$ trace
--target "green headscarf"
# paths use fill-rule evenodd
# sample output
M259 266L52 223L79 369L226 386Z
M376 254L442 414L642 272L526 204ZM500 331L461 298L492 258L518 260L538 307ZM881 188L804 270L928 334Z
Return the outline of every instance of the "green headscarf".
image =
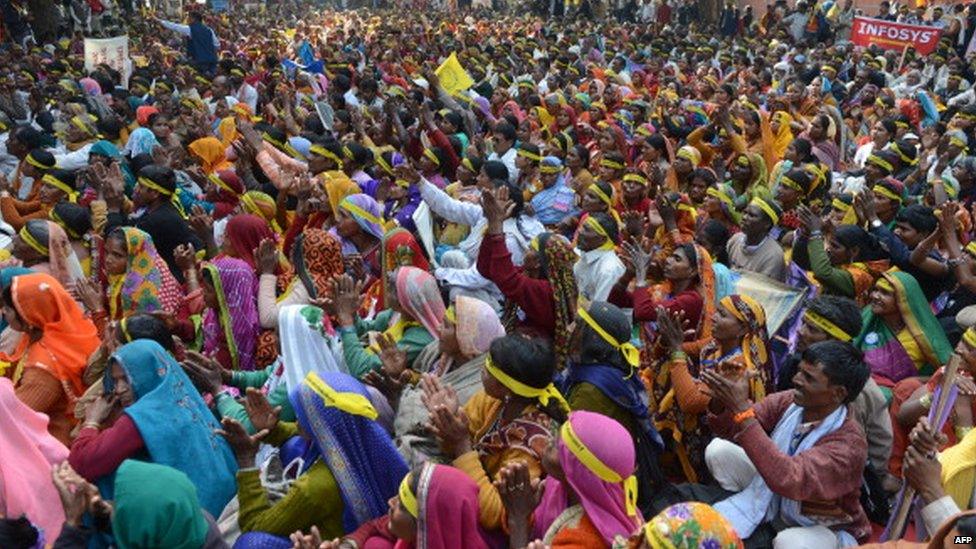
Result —
M170 467L129 459L119 466L115 479L115 494L112 527L116 542L121 549L130 549L152 547L165 547L171 549L199 549L206 539L208 525L197 498L196 489L185 474Z

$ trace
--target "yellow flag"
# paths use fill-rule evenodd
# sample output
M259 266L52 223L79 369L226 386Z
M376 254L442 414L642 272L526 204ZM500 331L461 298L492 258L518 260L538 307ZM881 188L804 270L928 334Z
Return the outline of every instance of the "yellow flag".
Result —
M435 73L439 80L442 88L450 95L455 95L460 92L468 89L475 83L470 76L464 69L458 60L454 52L436 69Z

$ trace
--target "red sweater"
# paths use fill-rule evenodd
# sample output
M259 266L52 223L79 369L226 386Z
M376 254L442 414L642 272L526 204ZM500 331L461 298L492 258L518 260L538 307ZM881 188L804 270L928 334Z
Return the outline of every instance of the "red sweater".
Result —
M124 460L134 456L144 449L144 442L135 424L129 416L122 413L112 426L101 431L92 427L82 428L71 446L67 462L85 479L92 482L103 476L113 473Z
M862 543L871 535L871 527L859 501L862 475L867 457L867 444L863 433L853 414L849 414L840 428L824 436L811 448L792 456L781 451L769 436L787 409L793 402L793 390L771 394L755 405L756 421L745 422L744 426L735 424L727 411L720 415L708 414L709 425L716 436L732 440L742 447L768 486L775 494L801 502L801 513L818 523L835 530L845 530Z
M552 286L547 279L534 279L524 274L520 268L515 267L511 260L511 255L506 245L504 234L486 234L482 241L477 262L477 269L481 275L495 283L506 299L518 305L525 312L525 320L519 324L537 335L552 338L555 330L555 309Z

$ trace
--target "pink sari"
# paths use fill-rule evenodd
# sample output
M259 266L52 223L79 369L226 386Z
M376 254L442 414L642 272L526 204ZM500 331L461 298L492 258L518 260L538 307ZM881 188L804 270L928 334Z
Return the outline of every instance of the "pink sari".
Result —
M453 467L426 463L418 480L416 493L419 515L417 519L417 533L414 545L401 540L396 542L395 549L452 549L456 548L473 549L488 548L490 546L478 522L479 513L478 488L474 481L463 472Z

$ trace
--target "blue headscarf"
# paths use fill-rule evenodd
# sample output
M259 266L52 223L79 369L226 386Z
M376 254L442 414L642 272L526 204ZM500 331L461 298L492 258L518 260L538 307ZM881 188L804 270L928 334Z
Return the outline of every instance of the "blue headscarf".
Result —
M12 283L13 278L20 275L33 273L34 271L30 269L22 267L9 267L0 270L0 291L4 290L9 287ZM0 333L8 327L7 320L0 315Z
M155 147L161 146L154 134L149 129L140 127L135 130L131 133L125 146L123 152L131 158L140 154L151 154Z
M236 460L228 442L215 432L220 426L191 381L180 366L162 346L151 340L137 340L120 347L112 357L126 373L135 398L134 403L124 409L138 429L151 462L170 466L186 474L195 485L202 507L215 517L219 516L229 500L236 494ZM107 395L113 391L114 381L110 374L103 377L104 390Z
M376 421L360 415L355 415L326 404L323 398L311 387L307 380L290 392L289 397L302 430L313 438L315 448L335 477L344 503L343 520L344 531L352 532L365 522L386 514L388 510L387 501L397 492L400 483L409 470L394 446L390 437ZM340 393L353 393L369 398L364 385L348 374L332 372L317 374L325 384Z

